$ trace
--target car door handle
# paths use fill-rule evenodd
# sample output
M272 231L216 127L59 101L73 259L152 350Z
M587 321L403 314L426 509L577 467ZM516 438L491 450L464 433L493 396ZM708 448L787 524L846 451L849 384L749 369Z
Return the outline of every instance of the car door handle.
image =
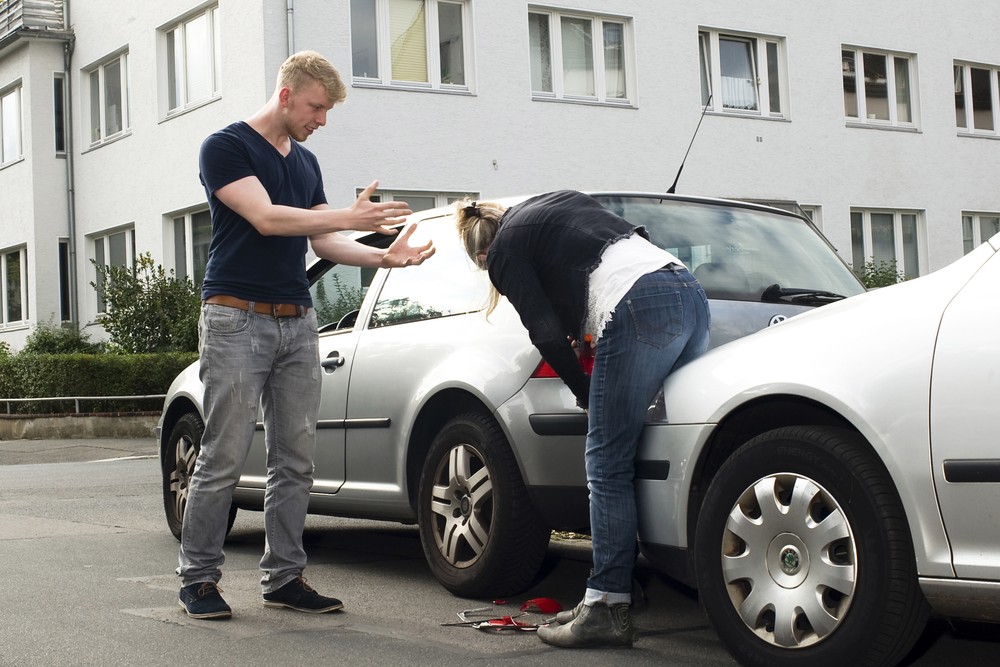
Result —
M327 358L321 361L321 366L331 372L337 368L343 366L345 362L345 357L340 356L339 352L334 351L330 353Z

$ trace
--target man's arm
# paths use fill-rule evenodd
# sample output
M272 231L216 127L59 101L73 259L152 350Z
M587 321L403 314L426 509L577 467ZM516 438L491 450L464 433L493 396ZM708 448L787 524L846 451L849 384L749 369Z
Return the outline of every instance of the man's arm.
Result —
M215 196L223 203L249 222L263 236L306 236L346 230L356 230L392 234L396 233L390 226L401 223L402 218L412 213L405 202L371 202L370 197L379 184L375 180L362 192L351 206L341 209L331 209L327 207L304 209L273 204L260 181L255 176L249 176L228 184L215 191Z
M434 254L435 250L432 240L421 246L413 246L408 241L418 226L414 223L407 226L388 248L383 250L362 244L339 233L327 233L310 237L310 243L313 250L319 257L341 264L371 268L394 268L418 265Z

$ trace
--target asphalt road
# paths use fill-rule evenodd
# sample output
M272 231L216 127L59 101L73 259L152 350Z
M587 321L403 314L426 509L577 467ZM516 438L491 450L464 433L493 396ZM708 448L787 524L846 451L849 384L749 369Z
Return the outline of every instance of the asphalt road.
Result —
M260 513L241 512L226 545L227 560L221 585L235 615L230 621L189 620L177 605L176 542L163 523L155 449L152 440L31 441L0 441L0 558L6 573L0 610L0 663L3 667L83 665L271 665L324 663L360 665L604 665L621 661L633 665L732 665L691 591L664 578L640 560L636 572L648 600L634 615L640 636L632 650L567 651L546 647L532 633L490 634L470 628L441 626L465 609L489 605L495 616L516 612L523 601L544 595L571 607L580 598L589 564L589 544L586 540L554 541L537 584L529 591L503 602L464 600L450 595L432 578L425 563L415 528L388 523L309 517L305 540L311 563L305 575L318 590L345 600L345 612L315 616L261 606L257 564L264 546ZM912 665L995 664L1000 649L991 626L933 621L910 659ZM542 615L528 615L521 620L542 621Z

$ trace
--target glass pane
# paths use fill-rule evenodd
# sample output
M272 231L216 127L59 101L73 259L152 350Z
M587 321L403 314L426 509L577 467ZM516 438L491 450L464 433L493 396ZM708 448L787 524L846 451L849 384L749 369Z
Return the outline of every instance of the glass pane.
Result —
M957 127L963 128L967 128L967 123L965 111L964 86L964 66L957 65L953 67L954 85L954 90Z
M909 62L907 58L894 57L895 78L896 118L897 122L904 122L908 123L912 121L910 103Z
M189 277L187 266L186 237L186 217L178 217L173 220L174 253L175 273L178 278L185 278Z
M845 116L851 118L858 118L858 107L856 79L856 64L854 52L845 50L842 53L842 65L843 83L845 103Z
M392 66L392 79L397 81L428 82L427 67L425 13L424 0L390 0L390 39Z
M439 23L440 72L442 84L465 85L463 32L462 15L462 6L454 3L439 3L438 7Z
M23 320L22 311L21 288L21 257L20 250L7 254L5 258L6 270L6 321L10 322Z
M872 255L877 266L880 262L892 262L896 261L893 213L871 213Z
M962 222L963 242L964 254L967 254L975 248L975 242L973 228L973 216L962 216Z
M746 40L720 37L719 41L722 95L724 108L754 110L758 110L756 79L756 71L752 44Z
M100 71L96 70L90 73L90 117L91 143L100 141L102 136L101 131L101 112L102 104L101 100Z
M561 25L564 90L567 95L593 97L595 93L593 58L593 47L592 24L591 19L564 17L561 21Z
M769 98L769 112L772 114L781 114L780 83L778 55L778 47L777 43L771 42L766 43Z
M353 73L354 77L378 78L378 62L375 0L351 0L351 29L353 64Z
M127 256L126 252L127 242L127 232L119 232L108 237L110 261L110 266L116 266L127 267Z
M105 138L121 132L123 128L123 106L121 61L117 60L103 67L104 77L104 88L105 98L104 102L105 118Z
M211 220L210 211L206 210L192 214L192 240L193 274L192 279L196 286L200 287L203 282L208 259L208 255L211 238Z
M607 99L627 99L626 87L625 66L624 25L620 23L603 22L604 39L605 81Z
M860 274L864 268L867 261L867 256L865 251L863 217L863 213L859 212L853 212L850 214L851 220L852 260L852 266L855 271Z
M553 92L552 81L551 47L550 34L549 15L532 13L529 16L529 38L531 77L531 86L533 92Z
M189 103L211 97L213 93L212 78L212 65L214 61L214 55L212 47L208 15L204 14L190 21L185 25L185 35L187 95L185 102Z
M901 217L901 225L903 260L903 269L907 278L914 278L919 276L919 265L917 227L917 216L914 214L903 214Z
M95 263L98 267L105 267L107 264L105 258L105 248L106 238L102 238L95 239L94 257ZM106 308L106 303L99 288L97 290L97 312L105 312ZM97 283L103 284L103 277L99 273Z
M432 195L423 195L401 194L393 198L406 201L414 212L432 209L436 206L436 198Z
M709 37L707 33L699 33L699 45L702 103L703 106L707 106L711 95L710 74L711 69L710 65L708 41Z
M984 242L988 241L991 237L1000 232L1000 217L994 216L980 216L980 240Z
M0 102L0 123L2 123L2 155L0 161L7 162L17 159L21 156L20 104L20 93L18 88L5 95Z
M992 106L991 74L990 70L972 67L971 72L971 89L974 129L993 131L994 127L993 111Z
M53 79L54 109L54 140L56 152L65 152L65 114L63 78L58 76Z
M60 315L62 321L67 321L71 319L70 275L69 248L68 241L60 240L58 244L59 262L59 283L60 305Z
M179 75L182 65L179 61L180 55L177 48L177 29L166 32L166 46L167 54L166 58L167 74L168 109L171 110L178 108L181 103L180 84Z
M868 120L889 120L887 65L887 58L883 55L865 53L863 57L863 61L865 84L866 112Z

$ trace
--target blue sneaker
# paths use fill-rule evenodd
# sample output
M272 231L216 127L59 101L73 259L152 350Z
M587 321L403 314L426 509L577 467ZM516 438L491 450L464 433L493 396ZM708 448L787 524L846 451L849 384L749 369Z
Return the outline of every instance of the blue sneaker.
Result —
M221 596L221 589L213 582L199 582L181 588L179 594L179 604L186 612L189 617L197 619L229 619L232 614L230 607Z
M265 607L279 608L284 607L308 613L325 613L339 610L343 608L343 604L339 599L323 596L308 585L303 577L300 576L275 591L263 594L263 603Z

